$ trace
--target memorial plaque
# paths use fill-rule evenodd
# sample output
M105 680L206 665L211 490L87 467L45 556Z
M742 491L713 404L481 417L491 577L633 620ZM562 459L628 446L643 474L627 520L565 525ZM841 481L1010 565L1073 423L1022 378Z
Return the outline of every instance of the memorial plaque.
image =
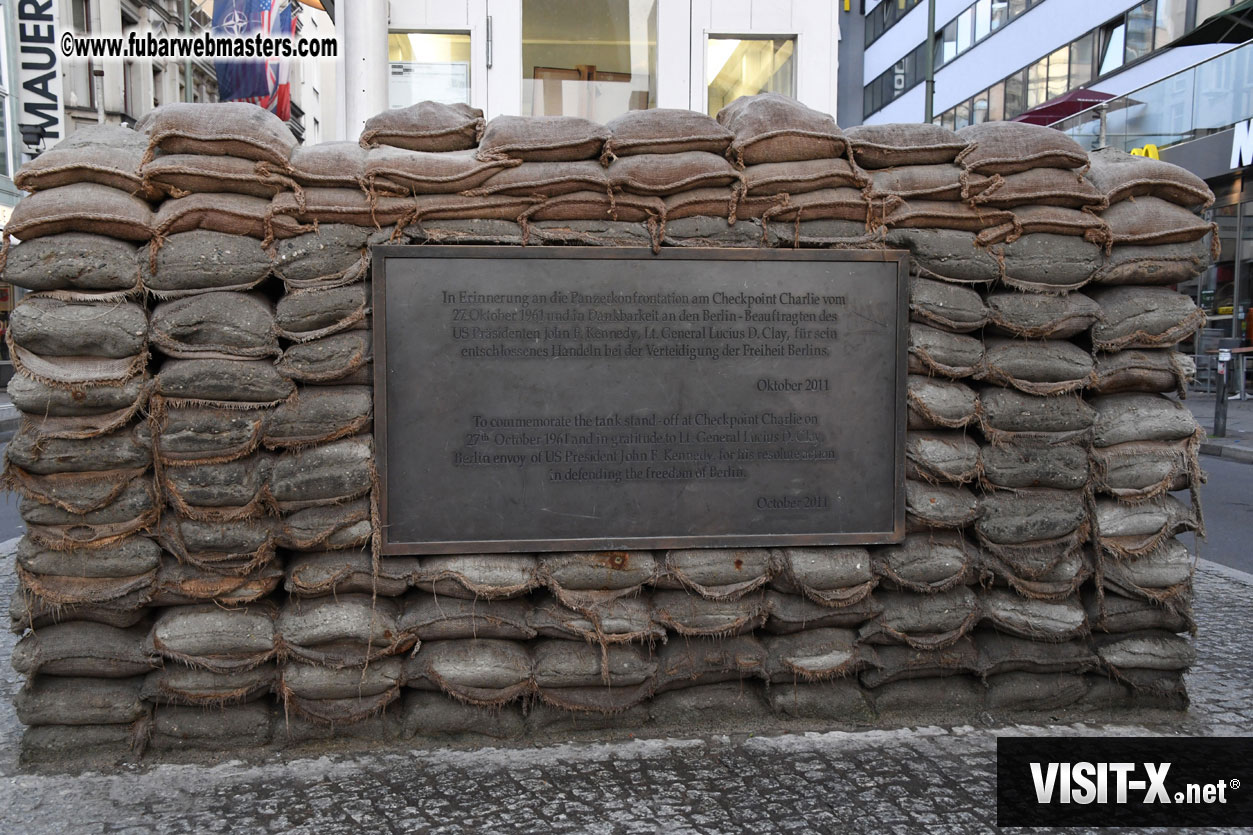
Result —
M375 417L384 554L406 554L845 544L898 541L904 536L904 431L908 288L906 253L890 251L678 249L654 253L637 249L386 246L374 248Z

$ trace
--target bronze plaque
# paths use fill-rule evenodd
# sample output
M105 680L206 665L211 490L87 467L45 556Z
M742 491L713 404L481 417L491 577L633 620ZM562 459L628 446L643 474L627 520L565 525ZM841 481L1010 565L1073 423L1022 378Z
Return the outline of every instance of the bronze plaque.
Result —
M657 255L643 249L384 246L374 248L375 413L384 554L409 554L844 544L898 541L904 536L904 451L907 314L907 255L896 251L668 249Z

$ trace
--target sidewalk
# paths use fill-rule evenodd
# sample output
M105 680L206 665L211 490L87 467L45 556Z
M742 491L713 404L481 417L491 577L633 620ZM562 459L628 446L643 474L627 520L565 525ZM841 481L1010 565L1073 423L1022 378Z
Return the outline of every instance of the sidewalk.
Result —
M20 421L20 415L12 403L7 391L0 387L0 443L10 440L19 427Z
M1222 438L1212 437L1216 402L1216 394L1192 391L1184 402L1210 437L1201 443L1200 453L1253 465L1253 395L1247 400L1228 400L1226 435Z

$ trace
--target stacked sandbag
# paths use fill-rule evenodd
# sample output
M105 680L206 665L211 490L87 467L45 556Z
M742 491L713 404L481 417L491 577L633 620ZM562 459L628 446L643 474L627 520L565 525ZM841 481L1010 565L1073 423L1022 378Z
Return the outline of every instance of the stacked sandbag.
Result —
M31 292L15 310L8 333L18 373L9 391L24 420L7 453L6 474L27 523L10 621L22 637L13 662L28 679L18 707L31 744L46 751L144 741L156 748L215 748L355 738L501 737L643 727L761 727L764 720L852 723L1187 704L1181 676L1191 660L1191 559L1176 535L1201 526L1196 500L1198 427L1177 400L1193 369L1173 347L1200 326L1200 312L1172 288L1210 263L1205 184L1168 165L1104 151L1088 156L1061 133L1029 125L990 123L955 132L929 124L849 128L782 95L739 98L714 118L682 110L632 111L604 126L571 117L485 119L474 107L425 103L376 115L358 141L298 147L284 125L254 105L168 105L137 127L82 130L17 174L26 197L11 220L4 278ZM377 552L373 410L371 246L392 242L463 244L894 248L910 253L904 540L893 545L387 557Z
M5 486L17 493L26 531L17 548L18 587L9 606L12 629L21 636L11 663L27 679L15 702L18 714L37 745L71 750L80 746L131 745L140 739L150 709L139 696L143 676L154 664L143 645L161 550L149 536L157 521L158 503L153 486L151 440L140 415L149 400L149 321L142 294L138 250L156 234L151 192L137 174L148 144L145 136L125 127L102 126L82 129L21 168L14 179L28 194L15 209L5 229L4 280L27 292L10 316L6 337L16 373L9 385L10 397L23 418L5 453Z

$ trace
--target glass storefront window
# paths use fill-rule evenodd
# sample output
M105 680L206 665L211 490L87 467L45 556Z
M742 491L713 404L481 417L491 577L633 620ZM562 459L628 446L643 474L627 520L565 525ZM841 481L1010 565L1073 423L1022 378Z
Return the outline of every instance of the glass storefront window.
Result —
M1186 0L1157 0L1156 17L1156 29L1154 37L1154 45L1158 50L1185 34L1187 6Z
M1048 82L1048 57L1046 56L1028 67L1027 76L1026 105L1028 109L1035 107L1047 100Z
M1253 304L1253 201L1242 203L1240 217L1241 221L1237 249L1231 254L1241 263L1235 293L1233 335L1241 339L1244 345L1253 344L1253 334L1250 327L1250 315Z
M1104 75L1118 68L1123 62L1123 58L1126 24L1120 21L1119 23L1101 31L1102 43L1101 57L1098 75Z
M795 38L741 38L718 36L708 38L706 75L708 87L708 113L713 116L726 105L740 97L765 92L773 92L795 97Z
M971 103L967 101L956 106L953 111L954 129L958 130L971 125Z
M1149 0L1129 10L1126 16L1126 45L1125 62L1130 62L1147 55L1152 51L1153 44L1152 40L1155 23L1155 0Z
M449 104L470 103L470 35L466 33L391 32L388 37L389 57L389 103L392 108L406 107L426 100Z
M1077 88L1089 82L1092 77L1094 33L1090 32L1070 44L1069 71L1069 85L1071 89Z
M656 0L522 0L522 114L578 116L605 123L628 111L646 109L656 106Z
M980 124L988 120L988 107L989 109L988 97L989 91L986 90L974 96L971 114L971 120L972 124Z
M1004 83L999 83L989 88L988 95L988 113L987 117L989 121L999 121L1005 119L1005 87Z

